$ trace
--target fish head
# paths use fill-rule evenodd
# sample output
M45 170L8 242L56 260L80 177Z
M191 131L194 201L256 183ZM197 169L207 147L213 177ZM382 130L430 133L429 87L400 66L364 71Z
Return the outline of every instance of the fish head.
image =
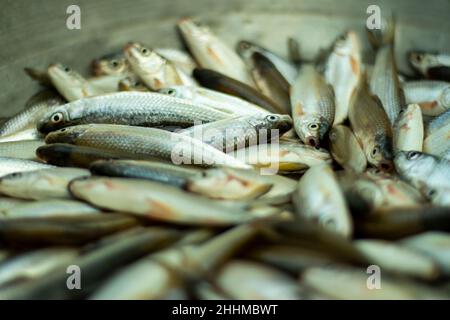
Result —
M10 190L16 186L24 185L28 185L28 174L24 174L23 172L13 172L15 173L8 174L0 178L0 192L2 189L6 189Z
M90 125L82 125L78 126L75 126L63 128L55 131L50 132L46 137L44 141L48 144L57 143L74 143L79 136L80 136L87 130L92 126Z
M325 134L329 130L329 125L327 121L323 118L319 116L312 116L308 117L303 117L298 123L295 127L297 132L304 143L314 147L318 147Z
M180 19L177 24L178 28L183 36L189 41L194 39L197 41L208 41L211 36L211 31L205 26L203 26L193 21L192 19L186 17L181 19Z
M268 130L278 130L278 136L280 136L292 128L292 119L289 115L275 114L269 114L267 115L260 115L256 116L261 119L260 123L262 128L266 128Z
M53 83L60 83L65 86L72 87L82 87L84 80L81 75L69 67L61 64L51 64L48 68L48 74L51 79Z
M426 53L421 51L412 51L408 53L408 59L410 63L413 68L421 73L421 74L426 75L427 73L427 69L435 65L436 65L437 60L435 56L435 55Z
M252 54L258 50L257 46L251 42L243 40L242 40L237 43L236 49L239 55L243 58L247 60L251 58Z
M103 58L97 59L92 62L92 67L93 71L96 76L109 75L122 75L127 74L129 68L126 60L123 56L121 57Z
M426 179L426 178L432 171L437 162L435 157L421 152L415 151L399 151L395 156L394 161L395 167L398 173L409 180L414 181Z
M391 140L383 135L375 136L375 137L367 151L366 155L368 162L383 171L389 172L393 169L392 156L391 149L392 151L392 145Z
M347 31L347 32L343 34L339 37L336 39L333 50L337 55L344 56L355 56L359 55L360 50L360 46L359 41L357 34L353 31Z
M439 98L439 101L440 105L446 108L450 108L450 85L448 85L442 92Z
M70 118L69 114L68 109L64 107L60 107L46 114L38 121L37 126L38 131L42 133L47 133L60 128L70 125Z
M138 66L149 73L153 73L160 70L160 69L166 62L163 58L154 51L150 49L139 43L133 42L135 43L129 43L125 46L124 51L126 57L132 66Z

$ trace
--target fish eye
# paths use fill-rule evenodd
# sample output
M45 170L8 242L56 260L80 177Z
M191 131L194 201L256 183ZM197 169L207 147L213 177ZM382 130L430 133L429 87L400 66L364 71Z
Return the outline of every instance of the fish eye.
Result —
M176 91L173 89L169 89L165 92L169 95L175 95Z
M68 73L72 70L71 69L70 67L64 67L64 71Z
M146 55L150 52L149 51L147 48L143 47L144 48L140 48L142 49L140 50L142 54Z
M58 113L54 113L51 117L51 122L54 123L58 123L62 121L63 119L63 114L60 112L56 112Z
M416 54L415 53L414 58L417 62L419 62L423 61L424 57L424 55L422 54Z
M376 156L379 152L379 148L378 147L374 147L371 152L371 153L372 156Z
M268 115L266 119L271 122L274 122L278 120L278 116L274 115Z
M408 160L413 160L419 157L420 153L415 151L411 151L407 153L406 156Z
M315 123L309 124L309 129L313 130L317 130L319 127L319 125Z
M65 132L66 130L66 128L64 128L59 131L61 132Z
M117 68L119 66L119 62L116 60L112 60L110 63L113 68Z
M14 178L20 177L22 174L19 172L14 172L16 173L12 173L10 176Z
M436 190L434 189L430 189L429 191L428 189L427 196L429 198L433 198L436 194Z

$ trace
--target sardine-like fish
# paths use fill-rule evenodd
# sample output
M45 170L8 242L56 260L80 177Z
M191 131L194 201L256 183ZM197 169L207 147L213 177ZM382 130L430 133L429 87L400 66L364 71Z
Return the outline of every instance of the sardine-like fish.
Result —
M393 125L400 111L405 105L405 97L403 91L400 86L397 69L395 62L392 45L385 45L378 50L370 81L370 88L372 93L378 96L387 115L390 121L391 125Z
M440 272L437 263L430 257L425 254L401 246L392 242L380 240L358 240L354 242L356 246L362 253L367 256L371 264L378 265L383 270L390 272L414 277L427 280L433 280L437 278Z
M237 97L257 105L273 113L284 113L283 108L254 88L244 83L229 77L216 71L209 69L203 69L197 68L193 70L193 75L198 82L204 87Z
M61 217L85 215L100 214L100 210L86 203L77 200L61 199L48 199L50 200L30 201L9 209L6 209L0 212L0 218L31 218L54 217Z
M299 181L297 188L293 196L293 201L297 215L308 220L316 221L321 226L325 228L341 234L346 237L351 237L353 230L352 221L342 192L334 174L330 166L326 165L318 165L309 169L302 177Z
M39 159L49 164L66 167L75 167L88 168L92 162L99 160L120 159L139 159L144 157L134 156L127 152L117 152L99 149L94 147L86 147L63 143L52 143L54 144L45 145L40 147L36 150L36 154Z
M422 151L424 135L422 113L418 104L410 104L405 109L401 110L394 125L393 132L393 152L404 151Z
M362 75L361 51L359 41L355 32L350 31L338 39L336 41L326 63L324 75L327 82L333 87L335 96L335 108L334 125L343 123L348 115L351 96L356 89L358 83Z
M17 172L22 172L35 170L42 169L55 168L55 166L41 163L34 161L30 160L13 158L5 157L0 157L0 177L9 174Z
M237 115L269 114L269 112L261 107L240 98L227 94L197 86L175 86L167 88L159 90L159 93L166 94L178 98L188 100L195 104L204 105L218 110L224 112Z
M254 85L252 80L243 61L235 51L224 42L212 33L210 29L204 26L200 26L188 18L184 18L179 20L177 25L190 51L198 63L201 67L211 69L222 73L237 80L252 86Z
M0 142L0 157L7 157L23 159L36 160L36 149L46 143L42 140L19 140L21 141Z
M392 169L392 129L387 115L378 99L370 94L364 81L362 81L359 86L351 101L348 115L352 129L364 152L369 163L383 170L388 171Z
M251 57L254 52L257 52L261 54L269 60L283 76L288 82L288 83L292 85L296 78L298 72L296 66L273 52L262 47L256 44L249 41L242 40L238 42L237 47L237 51L244 60L244 61L248 61Z
M420 190L432 200L435 196L439 194L440 189L444 189L447 193L450 189L450 160L441 158L428 154L415 151L411 151L407 152L398 152L395 157L395 166L397 171L401 176Z
M24 172L16 172L0 177L0 193L9 196L19 198L35 200L57 198L70 198L70 195L67 190L67 186L70 181L76 178L89 176L90 174L88 170L75 168L53 168L49 169L43 169Z
M335 106L333 88L328 85L325 80L316 70L314 66L310 65L305 65L300 68L299 74L292 87L290 95L291 99L292 113L295 131L304 143L313 146L319 146L321 142L333 123L335 115Z
M46 143L68 143L82 146L93 147L104 150L111 151L124 155L129 154L134 158L156 158L171 161L176 164L215 165L222 165L241 168L251 168L250 166L198 140L188 136L154 128L148 128L118 125L98 124L89 124L70 127L51 132L46 138Z
M367 163L366 157L360 145L351 129L343 125L337 125L332 128L329 133L330 149L333 159L345 169L357 173L361 173L366 169Z
M173 64L165 59L155 52L138 43L129 43L124 49L125 55L132 69L149 88L153 90L158 90L167 86L180 85L184 84L177 70Z
M196 105L188 101L157 93L133 92L121 92L106 95L82 99L63 105L56 109L44 115L39 121L37 125L39 131L45 133L68 126L80 124L95 123L102 123L145 126L166 126L171 125L185 127L191 126L196 122L209 122L224 119L230 115L202 105Z
M267 58L262 54L258 52L254 52L250 58L250 64L249 66L252 76L257 87L262 93L283 108L284 113L291 114L291 108L289 96L290 84L276 68L276 66Z
M190 225L210 225L214 226L238 224L252 220L252 215L242 210L233 209L202 197L191 194L174 187L155 182L134 179L112 178L93 178L89 179L75 180L69 184L69 189L73 196L88 202L96 206L108 209L130 213L151 219Z
M99 95L104 93L103 90L96 87L91 84L84 78L80 74L68 67L60 64L53 64L48 67L48 74L54 86L61 95L68 101L72 101L86 97Z
M43 90L32 96L26 104L25 109L9 119L1 126L0 133L0 141L8 141L19 140L17 139L13 139L14 135L31 128L31 132L35 128L37 120L44 114L50 110L64 103L64 100L52 90Z
M327 150L309 146L298 143L289 143L281 142L264 145L256 145L243 149L239 149L231 153L235 158L259 168L266 168L264 169L276 168L283 172L302 171L310 167L320 164L331 163L332 159L331 156Z
M0 268L0 288L15 283L27 281L35 279L44 276L53 270L64 267L71 263L78 254L77 250L70 248L46 248L22 254L14 257L5 262Z
M128 75L132 73L131 68L121 50L119 51L110 53L92 61L92 71L95 76L110 75L117 75L124 76Z
M417 52L408 52L408 58L410 63L412 67L422 75L430 79L433 79L446 81L450 81L450 55L442 53L430 53L419 51Z
M433 81L421 80L419 81L411 81L403 83L403 89L405 94L406 102L409 103L419 104L424 115L436 116L446 111L450 108L450 83L441 81Z
M216 276L216 283L224 292L234 299L267 300L277 299L282 300L296 300L302 298L301 289L295 280L288 275L272 267L260 263L243 260L232 260L224 265L218 272ZM240 282L240 285L235 285Z
M186 135L199 140L224 152L229 152L254 145L268 143L273 140L276 140L291 128L292 122L290 116L286 115L269 114L267 115L262 114L260 115L240 116L213 122L202 125L197 125L190 128L179 131L180 134Z

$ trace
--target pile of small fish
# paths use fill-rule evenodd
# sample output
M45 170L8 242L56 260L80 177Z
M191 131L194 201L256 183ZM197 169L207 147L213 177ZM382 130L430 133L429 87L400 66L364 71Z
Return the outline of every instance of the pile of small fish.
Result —
M61 64L52 64L45 70L26 68L26 73L44 88L30 99L24 110L4 122L0 130L0 299L450 299L450 55L413 51L407 58L417 73L413 78L398 73L394 57L395 20L391 17L383 21L381 30L367 31L376 56L374 64L363 64L360 41L354 31L347 31L326 49L320 51L314 61L302 60L296 40L288 39L289 60L248 41L239 41L236 51L206 27L188 18L179 19L177 27L187 51L169 48L150 49L141 43L129 43L121 50L94 60L90 79ZM81 269L80 290L68 290L69 266ZM276 168L275 175L264 171Z

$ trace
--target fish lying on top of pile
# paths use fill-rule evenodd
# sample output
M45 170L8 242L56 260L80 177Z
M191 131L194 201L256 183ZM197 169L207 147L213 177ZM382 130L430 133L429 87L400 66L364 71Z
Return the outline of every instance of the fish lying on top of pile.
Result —
M407 57L418 76L412 81L400 80L395 58L395 20L390 16L382 21L382 29L367 32L375 54L373 65L365 63L357 31L347 30L314 60L302 62L296 38L287 40L292 60L246 39L238 42L236 50L207 27L185 17L177 22L178 29L189 52L171 48L152 48L140 42L125 43L123 50L110 52L92 61L92 76L86 78L68 66L53 62L47 69L25 68L28 75L46 88L28 100L26 108L0 126L0 299L30 298L155 299L186 298L213 299L449 299L450 248L450 60L448 54L411 50ZM67 265L79 265L83 274L83 290L66 290ZM366 269L369 265L378 265L383 273L382 290L369 290Z

